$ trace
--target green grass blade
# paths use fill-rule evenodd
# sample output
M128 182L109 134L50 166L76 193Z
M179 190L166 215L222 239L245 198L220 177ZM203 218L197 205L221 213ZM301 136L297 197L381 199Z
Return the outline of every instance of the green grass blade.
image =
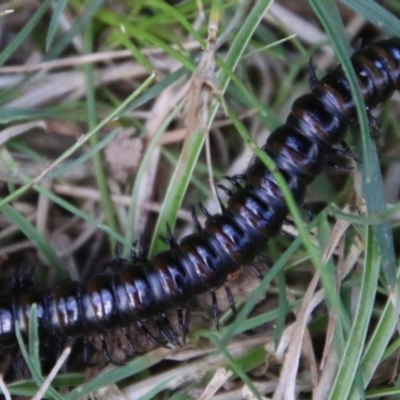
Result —
M134 184L132 188L131 197L131 201L128 214L127 223L126 236L125 238L127 242L131 243L138 238L132 237L137 230L136 223L138 219L138 215L141 211L142 207L138 206L140 194L141 184L145 176L148 166L152 161L153 152L159 144L159 140L166 129L171 122L177 115L180 112L181 108L177 107L165 120L161 125L157 132L155 133L144 154L140 165L137 172ZM123 254L126 258L127 255L127 249L125 249Z
M96 219L70 203L69 203L62 198L56 195L51 191L44 187L38 185L33 187L36 191L46 196L53 202L57 204L75 216L90 223L90 224L95 225L109 236L113 238L117 242L121 242L125 246L131 249L132 244L125 241L125 239L114 230L111 229L107 224L100 222Z
M75 159L61 165L57 167L48 174L46 178L50 180L58 178L61 178L76 168L79 168L95 154L98 153L113 141L119 132L122 130L118 128L109 133L100 141L95 145L90 148L84 153Z
M0 208L1 213L16 225L24 234L24 235L34 243L37 249L47 261L50 266L55 269L60 277L68 277L68 274L64 266L64 264L57 256L47 238L44 237L28 220L14 208L9 205L4 206Z
M147 90L127 107L126 111L129 112L133 110L138 108L144 104L158 96L162 91L174 83L183 76L187 73L187 69L184 67L182 67L170 74Z
M84 119L77 110L71 110L71 106L67 105L65 107L61 106L53 107L55 108L50 107L46 109L29 109L7 108L0 108L0 124L7 124L15 122L28 120L45 118L52 119L58 119L65 118L71 121L76 121L83 122Z
M244 384L246 384L253 394L257 399L261 400L261 396L253 382L247 375L240 364L227 350L224 344L220 342L215 335L210 335L210 338L215 347L217 348L219 353L223 355L227 360L232 370L234 371Z
M369 341L360 363L359 368L362 374L363 381L365 386L371 379L381 361L389 342L390 341L395 330L398 325L398 313L393 306L393 302L399 305L400 299L398 292L395 299L393 297L389 297L379 319L374 332ZM357 400L360 398L358 388L354 384L348 397L348 400Z
M18 48L27 38L39 22L45 13L51 5L51 0L44 0L43 2L21 31L17 35L7 47L1 52L0 57L0 66L4 64L4 63Z
M370 227L367 234L366 255L361 288L357 309L354 319L353 325L347 343L346 348L340 363L336 378L332 387L329 400L340 400L347 399L351 389L355 384L356 378L361 372L358 366L360 361L373 309L374 308L375 298L371 293L376 293L379 274L379 268L375 267L380 264L380 259L377 245Z
M37 305L33 304L30 309L29 314L29 354L26 348L18 325L18 321L15 322L16 337L23 357L31 373L37 387L40 388L45 379L41 372L41 367L39 355L39 339L38 328L37 309ZM49 398L57 400L63 400L63 398L54 388L50 387L46 390L46 394Z
M387 202L385 192L385 186L383 179L379 160L375 143L369 142L369 149L371 164L371 179L367 180L364 172L363 187L363 192L367 207L368 215L374 215L383 213L387 211ZM373 229L377 243L379 244L382 260L380 266L376 265L377 270L381 267L386 279L386 283L392 292L397 291L396 280L398 267L397 267L395 247L393 237L391 222L387 219L386 221L373 225Z
M90 382L84 383L76 388L67 395L65 396L65 400L77 400L82 399L82 397L99 389L108 385L113 384L147 369L163 360L170 351L166 349L158 349L158 350L139 357L122 367L114 368L105 372L91 380Z
M70 43L72 41L76 34L83 30L87 23L92 19L94 15L99 9L102 5L104 0L91 0L86 3L86 7L84 7L84 11L78 16L68 32L65 33L62 37L48 52L45 57L45 60L49 60L57 58L62 52Z
M96 182L100 195L100 201L101 207L105 215L106 223L110 230L117 231L116 211L113 203L108 185L106 173L102 153L98 152L93 152L92 159ZM88 118L88 132L94 129L97 121L96 112L96 106L95 89L93 64L86 64L84 69L86 92L86 106ZM89 20L84 29L84 46L87 54L91 54L93 51L93 35L92 22ZM99 132L92 135L89 141L91 147L97 147L100 141ZM110 252L112 254L116 247L116 241L111 237L109 238Z
M361 139L363 154L363 185L367 208L369 214L385 212L387 208L383 180L381 175L379 161L374 144L372 142L370 135L369 123L365 104L359 87L357 78L349 58L347 49L348 43L344 33L344 27L338 24L337 18L332 18L332 15L339 15L335 5L330 1L309 0L325 28L332 42L332 45L347 76L350 84L353 97L356 105L361 133ZM386 279L392 290L394 289L393 285L396 281L396 261L394 246L391 231L391 227L389 223L382 223L374 228L376 239L380 244L383 257L383 268Z
M119 29L122 24L124 29L129 36L147 45L150 44L155 47L163 50L172 58L178 61L189 70L194 70L194 64L182 52L175 49L168 43L158 37L154 34L147 30L143 29L131 22L126 18L122 18L121 22L121 17L101 10L98 14L98 18L102 20L103 22L116 27Z
M197 131L191 132L187 141L186 141L176 168L169 185L156 225L150 249L150 254L154 254L165 249L165 245L158 240L159 235L164 234L167 224L173 227L176 220L177 213L181 206L183 197L189 184L194 168L203 145L205 141L205 136L201 133ZM225 63L231 71L235 70L256 28L271 4L272 0L259 0L254 6L240 30L230 48L226 58ZM221 95L224 93L230 80L229 74L222 70L217 74L217 80ZM209 123L209 128L215 116L218 106L214 106L210 112Z
M341 0L342 3L346 5L350 8L354 10L357 14L362 16L373 24L380 27L387 35L396 36L400 36L400 22L397 17L375 1L367 0Z
M54 13L52 14L46 39L46 50L47 52L52 44L56 31L58 27L59 21L66 7L67 3L68 0L59 0L54 3Z
M134 184L132 188L131 197L131 202L129 207L126 226L131 228L126 229L125 240L126 243L133 243L137 238L133 237L133 234L136 230L135 225L136 217L136 212L139 208L138 203L140 183L144 174L148 167L148 165L151 161L151 156L154 149L158 144L157 139L163 132L164 124L162 125L147 148L143 156L142 161L137 172ZM139 107L146 102L149 101L157 96L164 90L186 74L186 68L181 68L169 75L161 81L157 83L136 100L129 109ZM124 256L128 256L128 249L124 249Z
M141 64L144 68L150 72L154 70L153 66L147 56L143 54L137 46L123 33L116 29L114 34L117 38L126 48L132 52L132 54L133 58Z
M27 349L23 338L20 329L18 321L15 321L15 329L17 341L23 357L29 369L32 374L32 377L35 381L38 386L40 386L44 380L40 368L41 367L37 368L38 363L36 361L32 361L31 356ZM37 321L37 308L35 303L30 310L29 321L30 326L32 321L35 317ZM36 334L37 336L37 329Z
M89 139L108 123L115 119L119 118L126 110L128 106L132 104L133 100L141 94L153 81L155 76L153 74L148 78L146 79L140 87L136 90L113 111L92 130L77 140L76 144L72 146L59 157L41 174L37 177L21 187L0 201L0 208L16 199L33 187L39 182L51 171L63 161L69 157L84 144L89 141Z
M164 11L166 15L171 16L175 21L179 22L190 35L191 36L200 43L203 48L206 44L204 39L202 37L194 28L190 22L182 15L178 7L174 7L163 1L155 0L148 0L147 3L148 6L152 6L156 9L160 9ZM159 18L163 19L164 17L160 14Z

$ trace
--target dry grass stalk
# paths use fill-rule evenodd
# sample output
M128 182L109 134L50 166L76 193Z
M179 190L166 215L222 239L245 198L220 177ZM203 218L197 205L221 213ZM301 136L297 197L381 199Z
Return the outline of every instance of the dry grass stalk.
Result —
M208 127L209 114L211 105L218 91L214 81L215 73L215 61L216 41L218 28L219 12L211 13L208 28L207 46L196 69L191 78L184 111L184 119L188 134L197 130L207 136L205 145L210 188L213 194L214 200L218 205L218 195L214 186Z

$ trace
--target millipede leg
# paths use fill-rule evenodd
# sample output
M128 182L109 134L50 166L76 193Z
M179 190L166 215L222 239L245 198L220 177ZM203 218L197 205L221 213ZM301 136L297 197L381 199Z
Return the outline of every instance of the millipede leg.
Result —
M240 180L245 180L246 182L247 178L247 176L244 172L244 174L236 174L230 177L233 179L237 181Z
M316 69L314 64L312 58L310 58L308 67L309 77L309 84L312 91L315 89L319 81L319 80L316 74Z
M225 213L226 208L219 195L218 193L217 196L218 202L223 213L224 211Z
M145 247L145 242L143 237L141 236L139 240L138 257L138 261L142 262L146 262L147 261L147 257Z
M251 269L252 269L256 276L259 280L262 280L264 277L263 273L253 264L250 264Z
M313 219L313 215L309 208L306 206L302 205L301 207L307 214L307 222L311 222ZM294 227L296 226L295 222L291 219L290 218L286 218L283 220L283 224ZM286 234L284 233L286 232L281 232L282 235ZM292 236L293 235L288 236L291 238Z
M116 270L119 271L122 269L123 265L126 260L121 256L121 247L120 243L115 244L114 253L114 260L113 258L110 262L106 262L102 267L103 272L109 268L112 270Z
M190 310L187 306L187 308L185 308L185 316L183 326L183 332L184 338L186 338L188 334L189 330L190 316Z
M273 266L273 260L263 255L259 255L258 258L258 259L262 261L266 266L271 267Z
M217 187L222 190L225 194L229 196L229 197L233 195L233 192L224 185L222 184L217 184Z
M217 331L218 329L219 331L219 325L218 310L218 306L216 294L214 289L211 289L210 291L212 298L212 317Z
M295 234L293 234L284 230L280 230L282 231L278 234L281 235L283 237L288 238L286 239L292 240L296 238ZM283 223L285 225L291 227L295 227L295 223L292 221L288 219L285 219Z
M122 327L122 331L128 342L129 346L130 349L133 354L138 354L140 353L134 345L131 337L129 333L129 331L128 327L124 326L126 327Z
M177 347L181 346L180 345L179 342L176 337L175 332L174 334L168 321L165 315L162 314L157 318L155 320L158 328L161 334L166 341L171 343Z
M335 156L335 155L343 157L349 157L351 156L347 149L341 149L331 148L328 152L328 153L326 154Z
M328 155L329 156L338 156L342 158L351 159L352 159L358 163L362 162L360 158L354 154L348 145L343 141L341 144L343 148L344 149L339 149L333 148L329 150ZM349 166L345 164L336 164L331 162L327 162L327 164L330 168L333 164L333 168L338 169L342 169L346 170L350 169L354 169L354 167L353 166Z
M241 176L234 175L236 176L225 176L222 178L226 180L229 182L237 189L242 189L242 185L239 183L239 179L243 179L244 175L239 175Z
M360 50L362 48L363 44L363 39L361 38L357 38L353 43L351 47L352 47L353 51L356 52Z
M350 157L356 161L358 163L362 163L362 161L358 156L354 154L349 146L344 139L343 141L342 139L341 143L340 143L344 150L346 154L346 156Z
M121 244L120 243L116 243L114 252L115 254L115 259L112 261L114 261L116 266L120 269L122 268L124 261L126 261L126 260L122 258Z
M369 111L367 111L367 114L369 123L371 130L371 137L374 139L378 139L380 136L382 127L380 122L374 117L371 115Z
M290 226L295 226L295 225L294 221L288 218L286 218L283 220L283 224Z
M237 310L235 305L234 298L230 289L228 285L225 282L224 286L229 303L231 309L234 316L238 315L237 314Z
M178 247L178 243L173 237L171 229L168 223L167 222L166 227L167 236L165 237L161 235L159 237L162 241L170 247L170 249L176 248Z
M310 223L314 218L314 216L312 212L309 207L306 206L302 206L302 207L307 214L307 222Z
M109 363L118 366L124 366L125 364L112 358L112 357L109 352L105 339L104 334L100 332L99 331L98 336L102 345L103 354L108 364Z
M353 166L349 166L344 164L340 164L329 162L326 163L326 164L329 168L334 169L340 171L350 171L354 170L354 168Z
M184 327L184 318L183 314L182 309L178 308L177 311L178 318L179 334L182 339L182 340L185 345Z
M165 348L169 348L166 343L162 342L152 334L144 324L140 321L136 321L137 326L143 331L146 335L155 345Z
M95 365L94 363L90 362L89 345L90 347L89 337L85 335L83 338L83 360L84 364L88 367L91 367Z
M167 313L162 313L161 316L162 321L163 325L166 329L166 332L169 338L170 338L170 342L174 345L178 347L180 346L180 343L178 338L175 332L172 328L169 320L166 314Z
M211 215L201 202L199 203L199 207L201 211L205 216L206 218L210 218L211 216Z
M168 344L169 343L173 341L169 335L165 331L159 319L156 319L156 323L159 330L162 336ZM162 346L168 348L170 348L167 346Z
M189 308L178 308L177 310L178 316L179 332L180 336L182 339L183 344L186 344L186 337L188 333L189 324L190 320L190 313Z
M28 272L24 272L25 268L26 267L20 266L19 265L13 275L12 280L12 290L17 291L19 291L23 289L28 288L36 287L37 283L34 276L34 271L32 267L28 268Z
M174 238L172 234L171 228L170 227L168 223L166 224L167 236L168 243L171 249L173 248L177 248L178 247L178 243Z
M24 375L24 370L26 367L25 361L24 361L23 357L20 352L16 353L14 352L13 356L11 359L11 370L6 372L8 373L12 372L12 375L14 375L23 379Z
M200 234L202 231L202 227L199 221L198 217L196 213L195 207L192 207L191 211L192 219L197 230Z

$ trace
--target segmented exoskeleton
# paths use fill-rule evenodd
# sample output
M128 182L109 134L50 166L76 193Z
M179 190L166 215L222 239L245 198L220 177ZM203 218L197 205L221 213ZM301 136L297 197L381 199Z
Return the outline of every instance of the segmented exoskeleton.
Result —
M34 287L19 293L13 298L2 299L0 303L0 343L6 345L15 342L15 321L19 321L22 332L28 331L28 319L32 303L37 303L40 330L62 337L75 337L94 332L102 332L124 327L135 321L139 323L158 317L171 307L179 310L183 335L187 327L180 312L194 296L223 286L229 275L243 266L250 265L255 257L265 251L268 239L279 233L288 211L282 192L274 177L261 160L256 158L239 181L231 177L235 189L222 213L208 216L203 228L197 222L198 232L185 237L177 243L170 238L170 249L159 253L148 260L141 256L135 256L132 265L114 269L111 273L98 275L85 282L68 282L51 290ZM295 101L285 124L273 131L262 148L275 163L278 170L284 177L297 203L302 204L307 187L322 170L326 156L333 146L342 142L349 126L356 123L357 115L348 80L340 66L320 80L314 80L310 93L303 95ZM366 105L370 109L389 98L395 90L400 88L400 38L379 41L357 52L351 58Z

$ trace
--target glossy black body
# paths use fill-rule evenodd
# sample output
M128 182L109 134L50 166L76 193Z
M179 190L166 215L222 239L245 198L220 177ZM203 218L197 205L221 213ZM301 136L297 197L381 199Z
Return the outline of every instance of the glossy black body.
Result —
M32 303L38 304L38 314L41 332L63 337L76 337L92 332L102 332L126 326L135 321L144 321L156 317L169 308L184 308L192 297L224 285L229 274L248 264L265 249L269 238L279 233L283 222L287 215L287 208L281 191L272 175L259 159L255 159L245 173L245 184L231 195L226 208L222 214L210 216L201 232L187 236L169 250L158 254L148 261L144 260L110 273L97 276L83 283L69 282L52 290L33 288L18 292L16 296L0 299L0 344L7 345L15 342L15 321L18 320L22 331L26 333L28 329L28 317ZM348 126L357 123L357 115L347 79L340 66L315 83L311 93L306 94L295 101L285 124L272 133L262 148L275 162L277 167L285 178L297 202L301 205L307 187L323 169L325 156L333 146L344 139ZM367 107L372 108L389 98L400 86L400 38L394 38L375 43L355 53L352 60Z

